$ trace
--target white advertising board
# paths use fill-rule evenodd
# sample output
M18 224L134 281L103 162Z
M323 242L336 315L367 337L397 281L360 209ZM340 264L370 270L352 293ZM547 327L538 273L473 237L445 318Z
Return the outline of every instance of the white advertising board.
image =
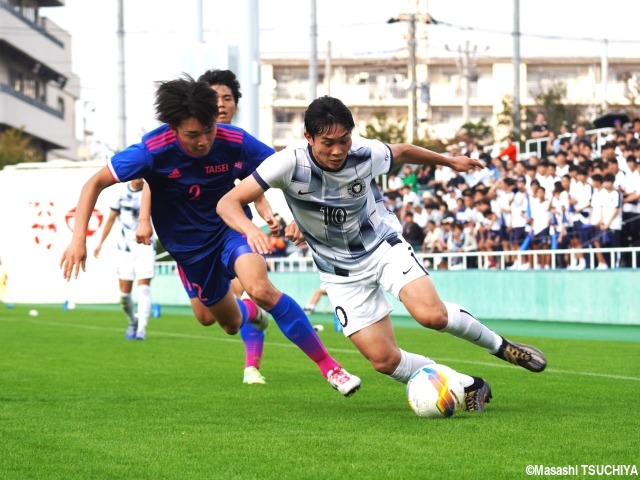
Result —
M96 172L105 165L105 161L89 162L75 162L61 160L45 163L21 164L0 169L0 257L7 275L7 289L3 299L7 303L62 304L66 301L77 303L115 303L119 299L117 275L115 269L115 238L108 238L103 247L100 258L94 258L93 252L98 243L103 225L109 214L109 206L113 187L104 191L100 196L90 222L87 243L86 271L79 274L78 280L64 281L59 267L61 255L71 239L73 229L75 209L83 184Z

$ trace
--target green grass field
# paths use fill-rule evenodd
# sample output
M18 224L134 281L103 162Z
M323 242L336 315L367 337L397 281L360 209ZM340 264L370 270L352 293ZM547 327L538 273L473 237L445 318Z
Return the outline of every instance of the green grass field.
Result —
M484 414L458 412L450 419L432 420L417 418L406 402L403 386L374 371L342 335L334 332L328 315L313 315L312 322L326 324L321 336L332 354L363 381L363 388L348 400L332 390L312 363L283 336L273 322L268 329L262 371L269 381L265 387L241 384L244 354L239 337L227 337L218 326L203 328L184 310L165 308L161 318L151 320L146 342L124 341L125 317L114 307L79 307L73 311L38 306L40 316L30 317L27 312L33 306L0 307L0 480L15 479L513 479L526 478L525 467L530 464L551 466L640 464L640 429L638 400L640 396L640 327L586 327L524 322L525 330L512 322L490 322L491 327L515 340L533 343L547 353L549 368L539 375L506 364L473 345L444 334L400 326L396 331L399 344L406 350L419 352L461 371L488 379L495 395ZM596 331L592 336L621 340L588 340L575 338Z

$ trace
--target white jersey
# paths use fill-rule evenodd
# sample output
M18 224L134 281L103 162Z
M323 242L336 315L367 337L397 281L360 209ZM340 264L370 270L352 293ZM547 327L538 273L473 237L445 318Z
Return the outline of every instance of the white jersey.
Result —
M119 250L130 251L133 245L137 244L136 239L136 231L138 227L138 221L142 197L142 190L135 191L131 189L130 183L124 183L117 185L120 189L114 198L110 206L111 209L119 213L120 230L117 244ZM152 238L152 243L156 239Z
M366 266L366 261L382 242L398 240L397 219L391 218L392 213L385 208L382 195L376 183L376 176L389 173L392 163L392 154L390 148L380 141L355 137L343 167L336 171L324 169L315 161L308 146L286 148L268 158L254 172L254 177L264 189L273 188L281 189L301 232L311 249L316 264L321 271L345 276L359 272Z

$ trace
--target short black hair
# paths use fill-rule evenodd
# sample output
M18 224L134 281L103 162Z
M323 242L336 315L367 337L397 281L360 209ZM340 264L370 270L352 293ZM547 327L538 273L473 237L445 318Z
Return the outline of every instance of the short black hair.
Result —
M239 100L242 96L240 89L240 84L234 72L230 70L211 69L213 70L208 70L198 78L198 81L203 81L207 83L211 86L216 85L226 85L231 90L236 106L239 102Z
M162 122L176 128L185 120L189 118L195 118L204 126L213 126L218 115L217 94L206 82L196 81L187 74L176 80L161 82L157 89L155 106L157 119Z
M350 132L355 128L355 123L351 112L342 101L336 98L325 95L314 100L308 107L304 115L304 122L305 130L311 137L331 131L338 125L340 125Z

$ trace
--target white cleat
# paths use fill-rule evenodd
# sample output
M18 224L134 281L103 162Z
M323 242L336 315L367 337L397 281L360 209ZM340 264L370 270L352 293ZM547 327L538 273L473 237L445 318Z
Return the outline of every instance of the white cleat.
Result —
M338 367L329 371L326 378L332 387L337 390L346 397L353 395L356 391L360 389L361 383L361 379L354 375L349 374L347 371L340 367Z
M243 378L243 384L266 384L266 379L259 371L256 367L251 366L245 368Z

